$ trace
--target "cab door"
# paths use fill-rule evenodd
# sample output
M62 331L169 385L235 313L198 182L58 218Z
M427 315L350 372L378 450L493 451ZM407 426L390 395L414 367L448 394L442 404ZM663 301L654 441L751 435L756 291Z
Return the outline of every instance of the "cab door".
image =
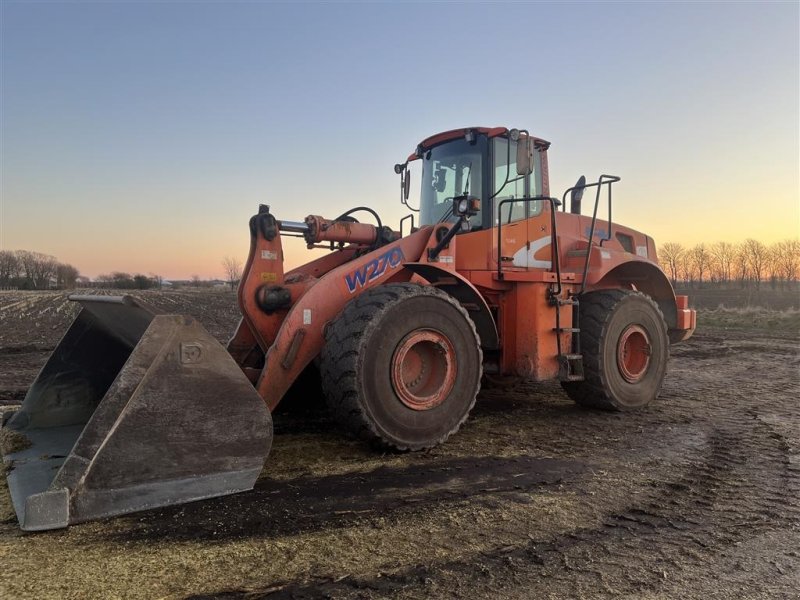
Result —
M492 154L492 184L493 204L495 212L495 224L501 224L502 262L503 269L525 270L532 269L551 269L551 243L548 204L542 201L527 201L521 200L541 194L541 157L538 151L534 153L534 169L532 175L518 177L516 169L517 142L510 141L505 138L498 137L493 139Z
M552 238L550 212L551 206L547 201L540 201L528 202L526 218L528 237L528 246L526 254L527 268L535 269L552 270ZM534 153L534 162L533 171L527 179L526 193L531 197L542 195L542 164L541 153L537 149Z

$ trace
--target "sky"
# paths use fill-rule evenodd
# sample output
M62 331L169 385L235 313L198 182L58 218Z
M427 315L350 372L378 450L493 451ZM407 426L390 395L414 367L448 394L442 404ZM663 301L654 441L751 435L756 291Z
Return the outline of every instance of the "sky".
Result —
M262 202L280 219L301 220L310 213L332 218L354 205L370 205L392 226L408 212L399 204L399 183L392 166L404 160L420 140L440 131L469 126L522 127L552 143L549 154L551 191L558 196L582 174L591 180L606 172L622 178L614 190L614 221L650 234L658 244L674 240L688 245L755 238L767 243L800 236L800 3L454 3L78 2L2 2L0 74L0 249L25 249L51 254L92 277L113 271L156 273L168 279L223 277L222 257L246 258L249 245L248 220ZM286 246L288 267L304 262L311 255L295 240Z

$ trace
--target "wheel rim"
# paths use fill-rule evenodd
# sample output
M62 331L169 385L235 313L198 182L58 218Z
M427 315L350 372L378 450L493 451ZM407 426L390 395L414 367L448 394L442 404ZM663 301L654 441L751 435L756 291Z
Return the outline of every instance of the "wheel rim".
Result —
M456 364L454 347L447 337L437 331L425 329L412 332L401 341L394 353L392 369L392 385L401 402L410 408L416 410L429 410L442 403L454 387L456 375Z
M641 380L648 368L652 349L649 337L645 329L638 325L630 325L623 332L619 340L617 350L617 359L619 371L625 380L631 383L635 383Z

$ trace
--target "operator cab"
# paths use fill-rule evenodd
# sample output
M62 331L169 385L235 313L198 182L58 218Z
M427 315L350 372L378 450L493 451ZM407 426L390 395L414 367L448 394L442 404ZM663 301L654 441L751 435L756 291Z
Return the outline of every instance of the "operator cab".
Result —
M541 214L543 202L504 202L500 208L500 201L535 197L543 194L543 167L546 163L545 153L550 143L531 137L528 133L504 128L470 128L449 131L424 140L408 160L422 160L422 176L419 211L421 226L454 221L459 217L453 214L453 200L460 197L473 197L479 199L479 210L469 218L469 228L462 229L462 233L490 228L497 225L500 219L506 224ZM409 175L405 164L396 166L396 171L402 173L407 191Z

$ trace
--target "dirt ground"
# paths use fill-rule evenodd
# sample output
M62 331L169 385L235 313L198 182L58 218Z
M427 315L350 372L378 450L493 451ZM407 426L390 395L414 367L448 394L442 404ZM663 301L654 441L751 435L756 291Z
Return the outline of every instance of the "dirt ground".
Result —
M275 444L269 461L253 492L35 534L19 532L3 482L0 487L0 598L603 598L796 598L800 583L800 337L794 320L773 316L756 324L725 328L725 321L711 320L687 343L673 347L669 372L660 400L642 413L618 414L582 410L571 403L556 384L484 389L465 427L441 447L424 453L383 455L341 434L323 414L303 417L277 414ZM63 293L0 292L0 404L17 404L76 311ZM194 314L221 340L232 331L238 316L230 293L168 292L145 294L146 299L165 309Z

